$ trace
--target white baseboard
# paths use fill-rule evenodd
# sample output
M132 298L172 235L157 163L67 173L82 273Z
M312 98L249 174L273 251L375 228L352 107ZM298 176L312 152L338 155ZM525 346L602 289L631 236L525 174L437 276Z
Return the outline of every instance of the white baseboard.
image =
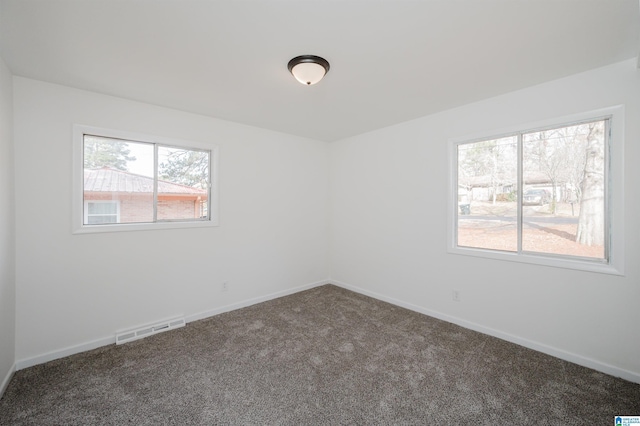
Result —
M282 297L320 286L331 283L329 280L323 280L317 282L265 295L250 299L213 309L190 315L185 317L187 323L203 319L224 313L267 301Z
M0 385L0 399L1 399L5 392L16 370L16 366L17 365L13 364L7 373Z
M88 342L49 352L36 356L16 361L13 371L24 369L33 366L94 349L116 343L116 334L113 335L101 338ZM331 281L328 280L320 281L285 290L265 295L195 314L184 316L187 323L256 304L327 284Z
M296 293L327 284L331 284L383 301L442 320L510 342L598 371L636 383L640 383L640 374L540 343L487 327L449 315L406 302L336 280L323 280L317 282L265 295L194 314L185 317L187 323L217 315ZM25 359L16 361L0 385L0 397L3 395L15 371L94 349L111 344L115 344L115 334L110 336Z
M640 384L640 374L573 353L556 348L534 341L526 339L472 322L406 302L342 282L335 280L330 280L330 283L343 288L420 313L429 316L455 324L465 328L505 340L546 354L576 364L616 377Z

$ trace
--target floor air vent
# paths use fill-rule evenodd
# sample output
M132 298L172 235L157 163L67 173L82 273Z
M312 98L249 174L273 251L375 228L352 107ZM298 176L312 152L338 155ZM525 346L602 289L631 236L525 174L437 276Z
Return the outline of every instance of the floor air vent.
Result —
M121 344L147 337L154 334L185 326L185 322L184 318L176 318L147 326L146 326L133 330L122 332L116 334L116 344Z

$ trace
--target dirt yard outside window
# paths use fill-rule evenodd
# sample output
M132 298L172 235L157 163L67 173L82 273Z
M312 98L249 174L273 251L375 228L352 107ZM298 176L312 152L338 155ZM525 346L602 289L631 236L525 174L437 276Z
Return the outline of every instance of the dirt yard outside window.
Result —
M579 204L558 203L556 207L556 213L552 215L550 205L523 207L523 251L575 256L599 259L604 259L604 246L587 246L576 242L576 233L578 224ZM517 251L517 239L516 202L499 202L495 203L475 201L471 203L469 215L458 215L458 246L508 251Z

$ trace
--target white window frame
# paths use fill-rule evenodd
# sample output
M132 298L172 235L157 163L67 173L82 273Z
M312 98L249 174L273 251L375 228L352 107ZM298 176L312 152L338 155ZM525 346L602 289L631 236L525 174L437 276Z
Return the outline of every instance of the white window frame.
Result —
M98 203L105 203L116 204L116 223L119 223L120 219L120 200L84 200L83 213L84 211L83 223L88 223L89 214L88 207L89 203L97 204ZM104 215L91 215L92 216L106 216ZM96 225L90 225L93 226L98 226Z
M214 227L219 226L218 158L219 149L217 145L167 138L84 125L74 124L73 129L73 155L72 164L73 168L72 199L72 233L76 234L133 231L168 229L193 228ZM211 180L210 193L210 206L209 220L202 220L182 221L176 220L141 223L124 223L100 225L85 225L84 180L84 135L98 136L107 138L120 139L186 149L198 149L210 151L211 155L209 164Z
M453 254L480 257L490 259L517 262L616 275L624 275L624 249L625 245L624 224L624 106L619 105L598 110L531 123L491 132L485 132L449 140L449 178L447 207L448 219L447 252ZM458 199L458 181L457 147L462 144L511 136L515 134L568 125L581 122L595 121L610 118L610 130L608 168L608 181L606 205L609 227L608 245L609 262L548 255L526 252L508 252L477 248L461 247L457 245Z

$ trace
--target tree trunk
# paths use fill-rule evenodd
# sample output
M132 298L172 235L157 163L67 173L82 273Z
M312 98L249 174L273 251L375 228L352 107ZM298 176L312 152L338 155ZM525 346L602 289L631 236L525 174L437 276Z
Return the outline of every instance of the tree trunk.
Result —
M576 240L578 243L590 246L600 245L604 245L605 230L604 215L604 141L602 129L594 125L590 130L587 140L586 155L586 160L582 184L580 210Z

